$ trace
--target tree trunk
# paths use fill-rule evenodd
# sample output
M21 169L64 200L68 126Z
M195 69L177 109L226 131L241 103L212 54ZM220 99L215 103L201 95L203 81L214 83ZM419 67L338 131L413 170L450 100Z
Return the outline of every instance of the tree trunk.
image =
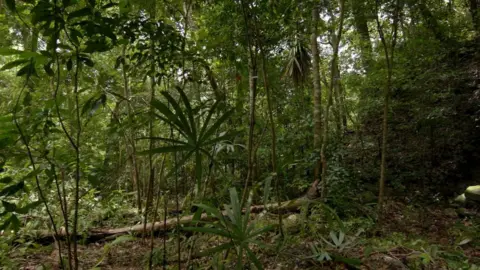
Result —
M105 239L111 236L115 236L132 233L135 234L141 234L145 228L149 231L161 231L165 232L173 230L179 225L189 224L193 219L195 215L190 215L179 218L171 218L164 221L145 224L141 224L119 228L109 229L102 228L98 229L91 229L82 235L79 234L78 237L83 237L86 235L85 240L89 243ZM279 203L274 203L263 205L255 205L250 207L250 213L260 213L265 210L274 213L282 213L295 211L299 211L303 205L317 201L311 200L305 197L302 197L297 199L286 201ZM50 231L44 230L29 234L37 237L35 238L37 242L45 243L54 241L54 236ZM201 221L211 221L216 219L212 216L203 213L200 218ZM63 238L67 237L65 230L58 230L58 236ZM226 211L222 211L222 215L227 215ZM247 211L243 208L243 212Z
M328 141L328 126L329 110L332 103L332 93L333 89L336 79L335 73L338 57L339 46L342 34L343 29L344 15L344 0L339 0L340 7L340 11L339 26L338 33L334 36L333 49L333 54L331 66L331 77L330 86L327 92L327 104L325 108L323 134L323 141L321 149L322 175L321 177L322 181L322 190L321 195L322 199L326 200L327 194L328 183L327 182L327 171L326 148Z
M364 69L368 73L371 67L372 51L372 47L368 25L368 19L366 15L366 9L364 0L357 0L353 1L352 8L355 28L358 33L360 37L360 48L362 64Z
M243 194L242 199L243 203L247 197L249 184L253 183L255 176L255 153L254 138L255 116L256 99L257 89L257 69L256 48L253 41L251 25L248 21L251 19L251 15L249 11L249 5L243 1L241 2L245 24L245 33L247 42L248 56L249 80L249 130L247 147L248 155L248 171Z
M135 130L133 129L126 134L127 141L126 152L130 162L131 168L131 172L132 182L133 186L136 191L138 213L141 213L142 208L141 201L141 191L140 186L138 169L137 162L136 149L135 134ZM124 95L127 100L127 115L130 129L132 128L133 122L133 116L132 111L133 109L131 104L130 95L129 81L128 80L126 60L126 45L124 45L122 52L123 59L122 64L122 74L124 82Z
M271 135L272 136L271 141L271 150L272 172L272 180L275 184L276 195L278 202L278 207L280 207L280 189L278 173L277 166L276 141L276 133L274 117L273 116L272 99L268 82L267 74L266 69L266 61L265 50L261 42L260 46L262 66L262 73L265 91L266 91L268 112L269 119L270 123ZM282 215L280 212L279 217L279 227L283 236L282 225Z
M345 94L343 90L344 90L341 82L340 71L338 61L337 62L335 68L336 79L335 82L335 90L338 101L336 101L337 103L337 109L339 113L341 131L340 129L340 135L344 134L347 128L347 111L345 103Z
M382 208L384 199L384 195L386 172L386 159L387 137L388 119L388 115L390 96L392 85L392 77L394 54L394 50L396 43L397 35L397 31L399 16L399 11L400 7L399 0L396 1L396 5L395 12L393 20L393 32L391 44L389 49L380 21L378 17L379 9L379 4L377 0L376 4L377 12L376 23L377 21L377 27L379 34L384 50L388 75L387 76L387 84L384 93L383 121L382 126L382 136L381 155L380 176L379 185L378 208L381 215Z
M313 95L314 109L313 113L314 125L314 149L317 153L321 153L320 152L322 141L321 133L322 127L322 119L321 96L321 85L320 80L319 61L319 53L317 40L318 34L318 30L319 12L317 7L314 7L312 11L312 22L311 45L312 56L313 90ZM321 161L319 157L315 163L314 170L314 181L310 189L307 193L308 196L312 196L311 198L318 196L317 185L320 180Z

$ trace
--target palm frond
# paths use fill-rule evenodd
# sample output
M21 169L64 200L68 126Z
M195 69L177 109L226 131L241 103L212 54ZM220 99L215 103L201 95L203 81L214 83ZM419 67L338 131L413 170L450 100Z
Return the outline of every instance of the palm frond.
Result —
M290 77L296 86L304 83L308 76L310 70L311 64L311 57L309 52L306 46L304 46L301 42L297 40L292 48L290 49L289 58L287 65L285 68L284 77Z

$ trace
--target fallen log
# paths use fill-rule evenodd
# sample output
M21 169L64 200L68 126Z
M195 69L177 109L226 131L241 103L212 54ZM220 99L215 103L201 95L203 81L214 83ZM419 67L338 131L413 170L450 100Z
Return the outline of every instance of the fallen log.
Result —
M138 234L144 232L144 224L138 224L136 225L113 229L105 228L98 228L90 229L82 234L77 236L77 239L82 239L88 243L96 242L111 237L126 234ZM250 207L250 213L259 213L264 211L278 213L283 213L287 212L298 211L303 204L316 202L314 200L310 200L304 197L279 203L274 203L263 205L255 205ZM187 215L179 218L177 223L177 217L168 219L164 222L147 223L146 228L146 232L151 232L153 227L153 232L165 232L170 231L177 227L177 225L185 225L190 223L193 221L194 215ZM54 241L54 234L50 231L44 230L33 234L37 242L44 243L50 243ZM200 217L200 221L208 221L215 220L215 217L203 213ZM68 233L62 228L58 234L58 238L66 238ZM225 211L221 212L226 215Z

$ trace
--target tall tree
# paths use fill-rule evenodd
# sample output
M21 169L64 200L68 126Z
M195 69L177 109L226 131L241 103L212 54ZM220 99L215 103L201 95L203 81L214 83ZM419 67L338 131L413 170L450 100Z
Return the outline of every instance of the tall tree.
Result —
M319 64L320 60L317 37L318 38L319 11L316 5L312 10L312 24L310 45L312 54L312 63L313 85L313 99L314 107L313 111L314 131L314 150L318 153L320 153L322 142L322 99ZM318 158L315 164L314 169L314 181L312 186L307 194L309 197L313 197L317 196L317 186L320 181L321 164L321 160L322 159Z
M368 20L366 0L356 0L351 3L354 22L355 29L360 37L360 50L362 63L363 67L367 72L371 69L372 55L372 46L370 38L370 32L368 26Z
M376 19L378 32L384 51L385 61L387 69L387 79L386 86L384 90L383 122L382 123L382 136L381 157L380 174L378 203L380 212L383 206L385 185L386 177L386 163L387 143L388 113L389 111L390 95L392 87L392 78L394 57L394 53L397 40L397 31L400 13L400 0L395 0L394 8L391 40L391 44L387 44L387 42L382 25L379 18L380 6L379 0L376 0L376 7L377 15Z
M248 195L248 186L252 183L255 178L255 156L256 149L254 145L255 112L256 107L257 85L258 74L257 67L257 47L255 43L254 32L254 26L251 21L253 15L251 11L250 3L246 0L241 0L241 7L243 15L245 28L245 37L247 45L248 68L249 72L249 127L247 148L248 154L248 166L247 177L245 183L244 192L242 198L242 202L245 202Z
M332 104L332 94L337 76L336 72L337 70L338 52L343 30L344 17L345 13L344 4L344 0L339 0L340 12L338 23L338 29L336 35L334 32L332 35L332 39L333 53L331 63L331 69L330 67L331 77L330 84L327 93L327 103L325 107L324 119L323 132L323 140L320 153L322 165L322 172L321 176L322 182L322 188L321 197L326 200L328 188L327 174L327 170L326 147L328 142L329 122L329 114L330 108Z

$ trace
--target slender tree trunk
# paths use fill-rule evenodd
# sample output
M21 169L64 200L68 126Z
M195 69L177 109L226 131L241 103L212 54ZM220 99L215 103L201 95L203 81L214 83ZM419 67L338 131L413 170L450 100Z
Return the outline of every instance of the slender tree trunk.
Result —
M261 57L262 75L267 98L268 116L269 116L271 135L271 151L272 173L272 180L275 184L276 196L278 201L279 207L281 202L280 195L280 188L277 165L276 140L276 134L275 123L273 115L272 100L271 94L268 82L266 67L266 58L264 46L263 42L261 42L259 48L260 46ZM278 217L280 233L283 235L282 224L282 213L280 212Z
M337 79L336 78L334 82L333 93L334 103L333 110L337 135L339 137L341 136L342 132L342 121L341 104L339 95L339 91ZM335 69L335 74L337 74L336 71ZM337 77L337 75L334 76Z
M328 140L328 132L329 110L332 103L332 93L336 78L335 71L338 59L338 54L339 46L341 39L343 29L344 15L344 0L339 0L340 8L339 28L334 40L333 45L333 54L331 66L331 77L330 86L327 92L327 104L325 108L324 118L323 137L323 141L321 149L322 173L321 180L322 178L322 190L321 195L322 199L326 200L327 194L328 183L327 182L327 162L325 153Z
M347 111L345 101L345 96L343 87L341 81L340 71L338 61L335 67L335 77L336 75L335 83L334 87L335 87L336 98L338 114L339 114L339 120L340 132L339 132L341 136L344 134L347 128Z
M384 32L378 17L379 9L379 0L376 1L377 15L376 19L378 32L384 49L385 59L388 73L387 78L387 84L384 93L383 121L382 126L382 134L381 157L379 189L378 206L380 215L383 207L384 195L385 184L386 178L386 159L388 118L389 104L390 100L390 96L392 85L392 77L394 54L394 49L396 44L400 5L399 0L396 1L396 5L393 23L393 31L391 44L390 49L385 38Z
M20 136L20 138L26 148L28 157L33 171L36 171L37 166L33 156L29 142L20 125L18 121L17 115L17 111L19 107L19 102L27 85L30 79L27 75L27 80L18 97L16 101L13 113L13 121ZM41 187L39 178L37 173L35 175L35 183L39 197L40 201L42 202L45 207L48 217L53 229L54 233L54 239L58 246L59 258L60 264L64 267L61 251L61 245L59 241L58 243L59 237L59 232L57 229L54 218L50 209L49 204L45 195ZM68 255L70 267L71 265L71 259Z
M248 50L249 83L249 130L247 147L248 155L248 170L246 179L245 183L244 192L242 198L242 204L248 196L249 184L253 183L255 176L255 153L254 138L255 116L256 101L257 87L257 69L256 48L254 48L251 25L250 25L249 21L251 17L249 6L249 4L242 0L241 2L244 20L245 22L245 32Z
M129 156L130 164L132 169L131 174L133 187L136 189L137 203L138 213L140 214L142 209L141 200L141 192L137 162L136 150L135 133L134 129L130 130L126 137L128 141L127 144L127 156ZM127 115L130 129L133 125L133 118L132 111L133 109L131 104L129 82L127 73L126 56L126 51L127 45L124 45L122 52L123 61L122 62L122 74L124 82L124 95L127 100Z
M153 162L153 155L151 152L154 148L154 140L149 140L149 146L148 167L149 173L148 177L147 198L145 209L145 212L151 208L153 201L153 192L155 176L155 168ZM150 105L149 112L150 117L148 130L149 134L149 137L153 138L154 136L153 125L154 117L153 113L154 109L153 110L153 105ZM155 78L151 77L150 97L150 101L153 101L155 98Z
M319 52L317 40L318 34L318 30L319 12L317 7L314 7L312 11L312 27L311 40L312 62L313 84L313 97L314 109L313 113L314 125L314 140L313 145L316 152L320 153L322 141L321 133L322 127L322 114L321 101L322 103L321 88L319 65L320 61L319 56ZM314 197L318 196L317 187L316 185L319 183L320 179L321 161L319 157L315 163L314 170L314 183L307 194L310 197Z
M146 224L150 209L153 203L153 199L155 175L155 168L153 162L153 156L152 151L154 148L154 140L150 139L149 142L148 167L149 174L148 175L148 184L146 192L147 198L145 207L144 220L144 224ZM150 138L154 138L154 108L152 103L155 98L155 89L156 85L155 76L155 67L150 78L150 99L149 114L148 133ZM151 21L155 21L156 17L156 5L155 1L151 0L150 11L149 13ZM151 40L150 49L150 53L153 58L154 50L154 42L155 41ZM146 232L144 229L143 235L143 239L145 240ZM156 65L153 61L152 66Z

